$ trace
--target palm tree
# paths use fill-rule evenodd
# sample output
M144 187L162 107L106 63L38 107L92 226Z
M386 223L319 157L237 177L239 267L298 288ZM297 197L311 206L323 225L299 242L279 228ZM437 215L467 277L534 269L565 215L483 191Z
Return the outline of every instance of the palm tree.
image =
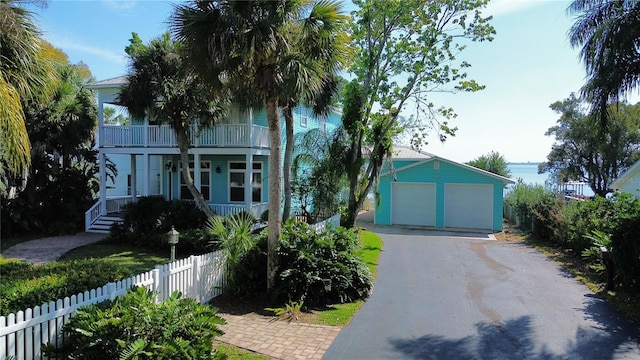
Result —
M312 27L304 27L305 13L314 14L311 2L302 0L240 1L195 1L190 4L176 6L170 22L173 33L183 42L193 67L210 83L218 87L225 86L234 96L235 100L246 107L257 106L266 106L271 148L269 167L269 197L267 290L272 290L277 269L277 247L279 242L281 226L281 163L281 129L278 107L283 104L281 89L296 63L293 53L299 44L322 44L327 41ZM339 14L338 2L320 1L314 5L333 5ZM322 53L316 55L322 57Z
M351 50L347 44L348 38L343 30L347 23L347 17L342 15L338 11L339 7L335 3L319 2L313 7L311 12L304 22L302 29L306 28L311 32L316 32L316 37L325 40L321 42L304 43L305 38L301 36L290 56L291 60L290 71L284 81L281 95L283 99L282 110L285 121L285 146L283 164L284 203L283 210L283 222L290 217L292 192L291 181L292 159L294 143L294 134L293 111L300 103L313 108L314 116L324 116L331 110L332 100L338 89L339 78L338 73L347 66Z
M166 32L162 37L152 40L146 48L131 55L131 65L127 86L122 89L119 98L121 104L127 107L131 115L138 118L150 117L155 119L159 122L169 124L175 133L182 163L182 175L188 188L200 209L210 218L215 215L200 192L194 185L189 169L189 136L190 126L196 118L200 128L212 125L226 113L225 102L214 96L203 84L196 75L184 66L182 47L181 43L170 39L170 35Z
M594 112L605 124L607 117L607 105L612 102L617 102L619 98L638 86L640 82L640 55L637 50L637 44L640 39L640 2L636 1L614 0L573 0L568 9L569 13L578 15L578 19L569 31L570 44L575 47L581 47L580 55L585 65L587 73L587 81L582 90L582 95L588 99L594 106Z
M40 41L38 31L33 21L31 13L17 5L17 1L11 0L0 0L0 105L0 158L5 164L9 172L16 174L20 173L28 167L30 162L30 145L24 121L24 115L21 101L25 98L32 96L38 91L47 88L47 82L51 76L52 70L47 69L40 56ZM0 175L2 175L4 166L0 166Z

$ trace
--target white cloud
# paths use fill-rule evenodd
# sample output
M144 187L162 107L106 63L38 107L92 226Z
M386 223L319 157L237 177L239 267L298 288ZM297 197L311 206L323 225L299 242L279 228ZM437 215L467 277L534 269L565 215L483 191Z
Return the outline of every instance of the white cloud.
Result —
M491 0L488 5L484 13L488 15L498 16L527 10L536 6L543 5L547 0Z
M54 39L47 35L48 39L46 39L56 47L61 49L67 53L72 50L104 58L109 61L114 62L120 64L127 64L127 59L125 55L112 51L97 47L87 45L70 40L66 39L60 39L58 38Z
M124 10L124 11L133 9L136 6L137 0L104 0L103 2L105 3L107 7L108 7L115 10Z

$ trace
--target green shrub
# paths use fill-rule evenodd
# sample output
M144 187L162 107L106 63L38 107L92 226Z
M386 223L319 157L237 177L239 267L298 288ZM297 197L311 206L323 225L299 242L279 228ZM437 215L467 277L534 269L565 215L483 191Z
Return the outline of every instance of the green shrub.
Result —
M177 251L181 254L188 255L197 255L209 253L209 252L219 250L219 246L212 244L215 238L205 229L188 229L180 232L179 238L179 242L176 247Z
M47 302L74 295L89 290L100 287L110 282L122 279L132 275L125 267L101 259L90 259L59 262L54 262L42 265L32 265L24 263L19 265L14 262L0 262L0 271L2 278L0 285L0 315L5 315L37 306Z
M339 228L317 233L308 225L299 221L289 220L283 227L281 243L278 250L279 260L278 275L274 290L275 300L285 303L290 301L299 302L304 302L309 305L321 305L348 302L366 298L369 294L372 286L372 278L369 270L361 259L355 255L359 247L359 240L355 231Z
M196 207L194 202L183 200L168 201L159 196L140 197L137 202L130 204L125 207L122 223L113 225L109 237L111 241L128 243L142 247L168 247L166 240L166 233L174 226L177 231L182 232L193 229L202 229L206 221L206 215Z
M214 359L213 338L224 333L216 326L226 322L216 315L215 309L207 305L202 305L191 299L182 299L179 292L173 293L166 301L156 304L154 300L155 294L143 288L136 288L115 300L81 308L62 329L65 339L63 347L57 350L52 347L45 348L45 354L63 359L204 359Z

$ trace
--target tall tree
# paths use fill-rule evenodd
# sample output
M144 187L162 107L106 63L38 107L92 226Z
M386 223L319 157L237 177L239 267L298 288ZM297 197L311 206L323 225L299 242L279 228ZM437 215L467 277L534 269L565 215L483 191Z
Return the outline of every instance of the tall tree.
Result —
M127 77L128 82L119 95L119 102L127 107L131 115L138 118L150 117L156 119L160 123L169 124L175 133L182 164L182 175L186 185L200 209L210 218L215 215L199 190L195 187L189 168L190 126L196 123L200 128L212 125L226 113L226 105L222 98L215 96L193 71L185 65L182 43L171 39L169 33L152 40L145 48L140 48L134 32L131 48L135 47L130 56L130 71Z
M27 132L24 122L24 113L20 102L47 88L50 80L54 79L53 70L41 57L41 41L31 13L20 6L20 2L12 0L0 0L0 105L0 160L4 165L0 167L0 177L6 168L11 173L20 173L28 167L30 159L30 146Z
M348 215L344 221L345 225L352 226L359 210L370 191L375 189L383 162L391 154L393 137L405 129L423 130L429 128L440 130L442 141L456 130L448 126L447 120L455 115L452 109L435 107L428 97L429 93L435 91L477 91L484 88L472 80L468 79L464 69L470 66L466 61L458 61L457 56L466 46L463 41L478 41L491 40L495 31L489 24L490 17L482 17L480 9L487 4L488 0L441 0L433 1L413 0L355 0L356 10L352 33L354 45L359 50L352 71L356 78L346 89L343 113L343 123L348 136L348 158L345 167L349 183ZM414 109L414 113L409 115L409 109Z
M508 169L508 164L504 156L498 152L491 151L490 153L476 158L471 161L467 162L467 164L483 170L485 170L498 175L503 176L507 178L511 176L511 172L509 168Z
M547 131L546 136L554 136L556 140L547 158L547 162L540 164L539 172L550 172L559 183L571 180L587 182L594 193L603 196L610 192L609 186L620 174L640 158L640 104L632 105L623 104L610 106L608 110L609 114L608 125L603 129L599 123L599 117L587 111L587 105L581 101L573 93L569 98L554 103L549 107L561 115L556 124Z
M308 49L309 55L321 62L325 54L321 51L315 54L315 49L323 49L317 45L325 44L327 40L316 26L304 26L311 14L317 14L313 7L332 5L339 14L339 3L331 1L278 0L268 1L249 0L241 1L195 1L189 4L176 6L171 22L172 32L185 43L190 62L205 80L216 86L223 87L232 93L235 101L246 107L257 106L266 108L270 139L269 184L269 198L267 286L268 292L273 288L277 267L277 250L281 228L281 181L282 177L281 154L282 140L279 108L283 103L281 92L285 79L291 79L292 68L300 63L292 56L294 49Z
M635 0L574 0L568 8L568 12L577 16L577 20L568 33L571 45L575 47L581 47L580 55L584 63L587 74L587 80L582 89L582 94L592 105L594 114L600 118L602 123L606 125L608 104L616 102L640 84L640 56L637 45L640 40L640 2Z
M291 64L284 80L281 92L282 100L282 111L285 122L285 144L283 164L283 191L284 195L283 222L290 217L292 194L292 159L294 144L294 126L293 111L298 105L302 104L313 109L313 114L319 117L326 116L330 111L337 94L338 86L342 80L337 74L347 66L351 53L346 32L346 28L348 17L340 14L336 3L324 2L319 2L311 10L309 16L304 19L303 26L297 29L315 32L316 38L324 40L309 43L294 39L295 48L290 52ZM299 33L294 36L303 36Z

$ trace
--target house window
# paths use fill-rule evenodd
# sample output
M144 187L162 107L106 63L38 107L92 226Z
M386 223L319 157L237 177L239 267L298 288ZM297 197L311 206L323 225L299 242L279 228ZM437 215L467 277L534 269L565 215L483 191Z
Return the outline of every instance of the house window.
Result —
M303 127L307 127L308 123L308 111L305 107L301 107L300 120L300 125Z
M323 133L326 133L326 120L320 119L318 121L318 126L319 130Z
M210 201L211 181L211 163L208 161L201 161L200 168L200 189L199 189L205 200ZM193 199L193 196L189 190L187 186L181 171L180 172L180 199ZM189 162L189 168L190 174L193 180L194 174L194 162ZM182 163L180 163L180 170L182 166Z
M230 202L245 202L245 192L244 188L245 184L246 162L229 162L229 198ZM252 202L262 202L262 163L260 162L253 163L252 180Z

